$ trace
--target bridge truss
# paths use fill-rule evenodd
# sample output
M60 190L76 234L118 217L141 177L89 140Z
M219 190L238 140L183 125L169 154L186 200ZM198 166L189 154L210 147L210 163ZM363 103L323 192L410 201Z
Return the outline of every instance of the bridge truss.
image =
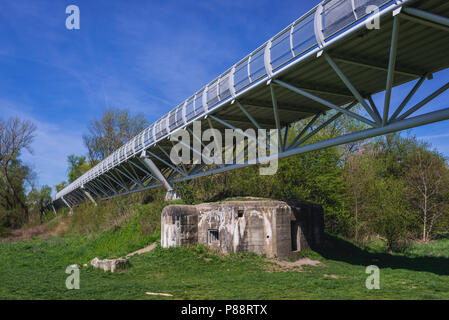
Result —
M189 165L174 165L169 158L173 143L168 137L179 130L193 131L193 121L201 121L202 128L215 128L222 132L226 129L279 129L279 140L277 154L271 154L257 160L263 162L353 142L449 119L449 108L424 113L426 106L449 88L449 81L441 87L435 87L433 77L449 67L449 2L445 0L408 0L398 1L374 0L326 0L290 25L242 60L142 132L55 196L52 205L54 209L65 205L71 208L85 201L111 198L147 189L163 186L170 192L174 192L171 184L250 165L248 161L239 164L240 153L235 151L233 164L209 165L203 162ZM366 125L362 130L311 144L310 139L344 114ZM392 105L392 88L411 82L416 83L400 104ZM425 83L432 87L433 92L416 104L410 105L413 98ZM291 126L301 120L307 123L294 139L287 139ZM385 98L381 106L376 106L372 96L385 91ZM380 9L367 15L367 7L376 5ZM192 153L202 153L194 144L189 146ZM379 29L370 29L377 21L381 24ZM200 137L190 136L200 144Z

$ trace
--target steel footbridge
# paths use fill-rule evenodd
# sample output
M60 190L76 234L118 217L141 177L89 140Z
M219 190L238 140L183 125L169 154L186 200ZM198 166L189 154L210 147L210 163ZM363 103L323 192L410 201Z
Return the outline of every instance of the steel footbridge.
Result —
M161 186L173 193L173 183L242 167L250 163L233 163L217 166L201 162L189 165L176 165L171 162L169 154L173 143L168 137L180 130L192 131L194 121L201 121L202 128L229 129L279 129L279 142L277 155L267 155L263 160L267 161L274 156L280 158L353 142L449 119L449 108L426 112L426 106L449 88L449 81L441 87L434 85L433 77L439 72L449 67L449 1L445 0L325 0L283 30L132 139L74 182L53 197L53 209L65 206L72 208L84 202L105 199ZM343 115L356 119L365 125L362 130L311 144L309 139ZM412 82L412 89L399 105L392 105L392 88ZM410 102L423 85L434 86L430 95L412 106ZM294 139L286 140L291 126L301 120L307 123ZM376 106L372 96L385 91L385 98L382 104ZM202 152L190 146L192 153Z

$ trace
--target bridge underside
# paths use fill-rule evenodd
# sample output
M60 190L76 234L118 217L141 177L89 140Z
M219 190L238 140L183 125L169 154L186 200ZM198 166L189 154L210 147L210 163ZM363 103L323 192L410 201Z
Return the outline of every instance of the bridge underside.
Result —
M423 113L428 104L449 88L449 81L442 87L434 85L438 72L449 68L449 2L445 0L414 1L402 7L397 6L382 16L379 30L369 30L365 27L355 27L339 38L330 39L328 44L312 52L308 56L271 77L267 77L256 86L197 119L201 123L203 130L212 127L221 131L234 128L247 129L279 129L281 133L278 154L272 155L280 158L330 147L449 119L449 108ZM166 183L148 166L140 155L136 155L117 165L68 192L54 201L55 206L75 206L89 199L89 194L96 198L107 199L126 194L241 167L249 163L236 163L219 166L202 163L189 165L173 165L169 156L173 143L167 137L146 149L146 153L165 178ZM342 115L352 117L366 125L363 130L325 141L310 143L311 138ZM395 105L391 103L392 88L414 81L413 88L400 104ZM417 104L409 103L422 86L430 86L432 93ZM290 127L302 119L304 123L304 130L295 137L286 139ZM385 91L385 98L380 105L375 105L372 96ZM182 128L193 131L191 123ZM235 152L235 158L242 155ZM330 119L323 123L321 119ZM329 118L330 111L334 116Z

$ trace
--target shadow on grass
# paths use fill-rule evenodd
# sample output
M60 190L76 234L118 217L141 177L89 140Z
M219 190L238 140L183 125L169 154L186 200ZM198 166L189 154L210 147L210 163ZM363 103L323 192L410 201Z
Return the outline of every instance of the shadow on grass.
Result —
M361 248L348 241L329 234L324 235L325 242L321 248L314 248L313 250L322 256L327 259L345 262L354 265L366 266L375 265L380 268L403 269L422 272L430 272L439 275L449 275L449 258L441 257L410 257L398 254L378 253L369 251Z

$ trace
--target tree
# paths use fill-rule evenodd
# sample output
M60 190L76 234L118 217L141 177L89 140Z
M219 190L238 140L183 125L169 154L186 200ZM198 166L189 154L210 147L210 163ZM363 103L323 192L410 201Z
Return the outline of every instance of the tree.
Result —
M55 186L56 191L58 192L62 191L66 186L67 188L67 183L68 182L64 181L59 184Z
M91 121L88 127L88 134L83 135L83 141L88 150L89 159L93 165L104 159L132 138L145 129L148 125L147 121L144 118L143 114L139 114L135 116L131 116L128 110L112 109L108 109L103 114L101 119Z
M81 156L69 155L67 160L69 164L68 173L68 179L69 183L73 183L74 181L80 177L85 173L92 168L92 164L88 163L85 156Z
M370 217L369 207L372 200L370 188L378 182L377 175L378 171L375 159L375 151L370 143L367 145L363 146L356 151L347 155L345 160L344 171L344 179L348 195L349 203L351 204L354 217L354 236L356 240L359 240L361 233L369 233L369 215Z
M0 172L0 217L2 227L17 229L28 219L28 210L25 211L19 202L18 202L8 186L7 181L3 173ZM17 159L12 160L7 169L9 180L15 191L15 195L24 203L26 203L25 186L26 183L32 186L32 172L30 168L22 164L21 160Z
M406 189L402 181L391 177L379 180L377 184L373 186L372 193L372 200L370 204L372 215L373 231L386 238L388 251L392 251L397 248L401 240L404 240L410 220L409 219L407 202L404 194Z
M411 191L409 199L415 209L415 211L419 217L422 224L422 240L426 242L430 240L434 227L438 220L445 212L448 208L449 182L449 171L447 167L446 160L438 152L429 150L429 145L425 143L421 143L413 148L411 154L411 160L406 172L405 176L408 186Z
M51 204L52 199L51 195L52 191L51 187L44 185L40 189L32 188L27 197L27 201L29 208L30 212L34 213L35 215L39 217L39 221L40 223L40 218L46 207Z
M23 183L23 179L26 175L17 173L21 170L17 170L17 159L21 151L25 149L32 153L31 146L35 136L36 126L29 121L22 121L18 118L11 118L7 121L0 119L0 170L4 179L5 184L11 194L14 201L19 204L26 216L28 216L28 208L25 199L21 196ZM22 178L21 183L16 182L15 180Z

